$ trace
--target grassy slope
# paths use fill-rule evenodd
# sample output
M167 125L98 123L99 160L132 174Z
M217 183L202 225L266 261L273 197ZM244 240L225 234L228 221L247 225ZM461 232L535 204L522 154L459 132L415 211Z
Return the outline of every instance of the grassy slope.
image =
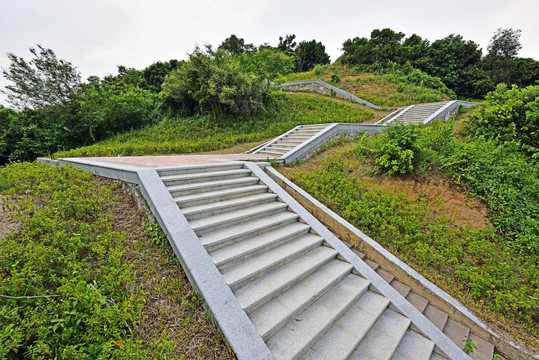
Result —
M376 75L365 72L357 72L348 67L333 64L328 66L323 67L323 73L319 75L315 75L315 70L301 73L293 73L275 80L279 83L290 81L313 79L318 78L331 84L331 75L336 73L340 76L340 81L334 85L341 89L366 100L376 105L387 107L402 106L419 103L443 101L450 99L444 90L440 89L434 89L424 86L421 81L409 76L399 76L390 74L382 75Z
M331 99L320 95L299 93L293 94L277 93L265 111L261 112L254 116L226 116L216 119L209 116L197 116L186 118L174 118L168 119L157 125L123 134L97 144L68 151L55 153L56 157L153 155L160 154L175 154L199 152L223 149L238 144L268 139L276 136L298 125L315 123L344 122L362 123L373 119L382 117L384 113L377 113L363 106L345 101Z
M512 238L498 234L489 222L496 219L492 209L488 208L489 218L487 220L487 206L466 193L462 193L437 171L430 173L426 180L418 181L413 178L387 177L376 174L374 160L365 152L379 138L364 138L360 141L337 144L304 163L281 169L284 174L304 189L359 228L429 279L464 303L489 321L532 346L539 347L537 311L539 307L537 298L538 266L537 259L515 245Z
M51 295L58 297L6 299L0 297L0 358L11 358L23 355L27 358L87 359L94 358L132 359L163 358L183 358L212 359L233 357L215 326L208 318L202 306L202 301L195 295L168 242L156 224L150 221L146 212L139 211L132 196L126 193L119 183L95 177L70 167L54 168L43 165L24 163L7 166L0 170L0 191L14 197L12 201L7 200L23 227L0 241L0 294L15 297Z

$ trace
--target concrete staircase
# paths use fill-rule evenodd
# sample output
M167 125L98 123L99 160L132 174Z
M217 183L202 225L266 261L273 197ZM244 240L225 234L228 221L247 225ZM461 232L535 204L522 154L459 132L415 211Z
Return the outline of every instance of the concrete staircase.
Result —
M332 124L315 124L311 125L302 125L294 128L290 131L276 138L253 151L252 153L262 154L266 154L270 157L282 157L287 153L307 142L313 137L330 126Z
M424 123L429 120L434 118L432 116L446 106L451 105L455 101L445 101L441 102L437 102L412 105L401 108L387 116L376 124L391 125L392 123L401 122L405 124L415 124Z
M254 164L231 162L231 163L158 170L158 174L186 219L274 358L283 359L435 359L443 358L464 359L469 358L453 344L377 274L340 242L315 219L276 188L276 184ZM323 127L307 126L290 137L300 142ZM266 151L286 151L287 147L276 145Z

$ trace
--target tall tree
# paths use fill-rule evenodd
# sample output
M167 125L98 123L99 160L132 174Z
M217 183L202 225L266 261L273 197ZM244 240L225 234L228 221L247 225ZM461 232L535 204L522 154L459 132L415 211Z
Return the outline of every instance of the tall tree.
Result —
M69 98L75 94L80 84L81 79L76 67L69 62L58 58L53 50L37 44L37 48L30 48L30 53L34 56L31 60L27 61L11 53L6 54L11 62L8 68L3 70L3 74L6 79L12 83L6 86L5 90L0 90L7 95L7 101L17 109L30 108L40 108L52 105L60 104L64 105L68 102Z
M235 55L238 55L246 51L251 51L255 49L254 45L250 43L246 44L244 38L239 38L233 34L226 39L219 45L218 49L226 50Z
M286 34L284 38L281 35L279 38L279 43L277 47L277 49L281 51L289 54L294 52L297 45L298 44L294 41L296 37L296 35L294 34Z
M497 82L512 83L513 77L514 63L519 51L522 47L520 40L521 30L509 28L508 29L498 28L491 39L487 48L488 53L485 59L486 66L491 70Z
M322 65L329 64L330 60L329 55L325 51L325 47L322 43L315 40L305 41L300 42L296 49L297 62L296 67L296 71L299 72L311 70L314 66L318 65Z

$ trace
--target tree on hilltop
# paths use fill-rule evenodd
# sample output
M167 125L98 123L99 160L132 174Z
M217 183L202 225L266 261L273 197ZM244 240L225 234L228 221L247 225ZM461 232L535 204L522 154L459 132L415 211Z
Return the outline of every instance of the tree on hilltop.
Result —
M30 52L34 57L29 62L11 53L6 54L11 62L7 69L3 69L3 76L13 84L5 86L5 90L0 90L7 95L7 101L17 109L30 108L40 108L58 104L65 105L68 101L76 92L80 85L81 80L80 75L75 66L64 60L58 59L54 51L37 44L37 48L29 48Z

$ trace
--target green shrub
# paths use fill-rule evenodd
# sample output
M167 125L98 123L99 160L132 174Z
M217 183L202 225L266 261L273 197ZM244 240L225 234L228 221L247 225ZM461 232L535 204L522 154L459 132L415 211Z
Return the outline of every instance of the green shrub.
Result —
M374 162L389 174L404 174L411 173L414 169L414 163L417 163L420 150L418 143L419 133L416 126L406 126L402 124L386 127L386 137L378 143L381 145L378 151L378 156Z
M483 135L488 138L502 141L515 141L520 142L525 150L532 154L539 154L539 85L522 88L515 86L509 88L504 84L499 84L495 91L489 93L486 97L486 105L481 110L469 118L466 128L467 131L475 136Z

